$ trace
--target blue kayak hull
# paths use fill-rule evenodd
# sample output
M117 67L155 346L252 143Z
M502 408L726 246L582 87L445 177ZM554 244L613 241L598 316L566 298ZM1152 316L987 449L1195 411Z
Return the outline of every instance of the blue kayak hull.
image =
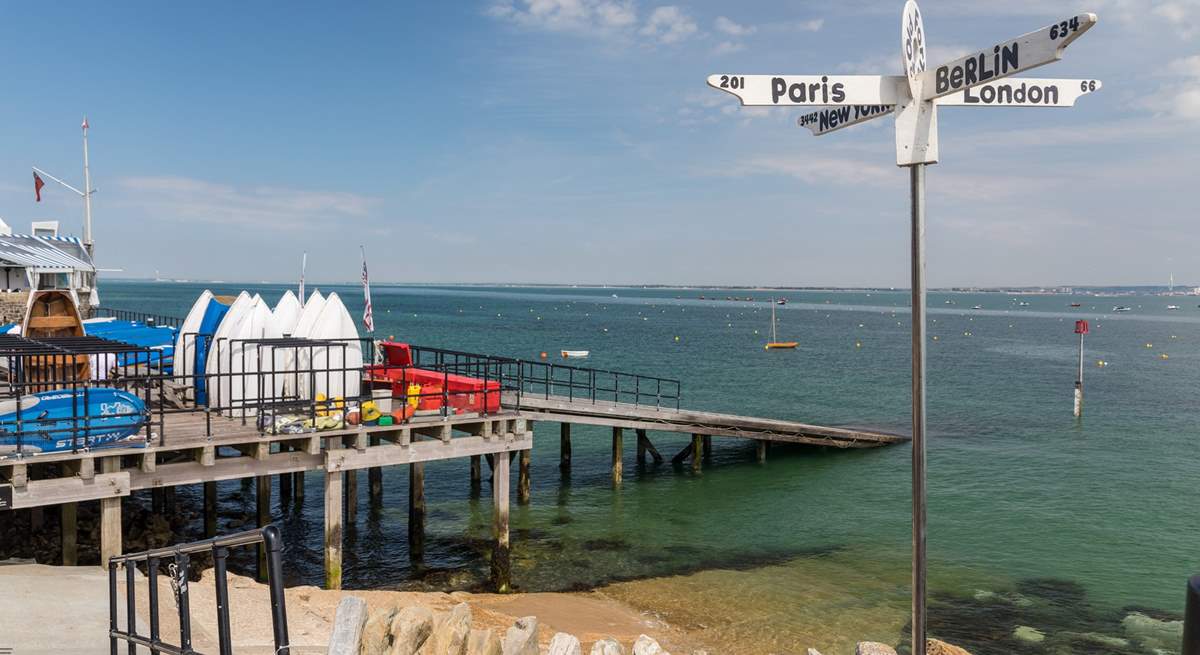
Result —
M15 399L0 403L0 455L18 452L27 454L69 451L76 448L92 449L116 445L131 447L144 446L144 441L132 438L146 425L147 414L144 402L133 393L105 387L87 389L47 391L22 398L19 412Z

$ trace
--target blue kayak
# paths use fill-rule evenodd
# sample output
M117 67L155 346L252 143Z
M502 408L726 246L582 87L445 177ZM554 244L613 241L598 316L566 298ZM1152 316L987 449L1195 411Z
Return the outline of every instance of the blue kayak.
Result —
M39 453L69 451L73 448L95 448L117 445L128 447L144 446L144 441L129 438L138 434L147 421L146 407L142 399L129 392L105 387L95 387L86 389L46 391L22 398L19 413L16 399L0 402L0 455L15 453Z

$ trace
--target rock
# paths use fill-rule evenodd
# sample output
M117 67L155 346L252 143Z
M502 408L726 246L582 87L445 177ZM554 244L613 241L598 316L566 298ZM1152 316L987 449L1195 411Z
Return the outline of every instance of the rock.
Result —
M362 634L367 618L367 606L365 601L361 598L353 596L344 596L337 606L328 651L328 655L358 655Z
M808 648L807 651L807 655L822 655L819 651L814 648Z
M927 639L926 655L971 655L968 651L935 639Z
M891 646L877 642L858 642L855 649L855 655L897 655L895 650Z
M538 626L537 617L529 616L518 619L513 626L508 629L502 641L502 655L539 655L537 639L537 630Z
M1056 633L1056 637L1073 640L1086 642L1106 647L1112 649L1121 650L1130 648L1130 641L1126 639L1094 632L1088 633L1066 632Z
M396 609L392 606L371 611L364 627L360 644L359 655L387 655L390 650L392 639L390 630L392 621L396 613Z
M559 632L554 635L549 645L549 649L547 655L582 655L582 648L578 639L571 635Z
M473 629L469 637L466 651L467 655L502 655L501 644L500 639L490 627L486 629Z
M465 655L467 643L471 630L471 609L466 603L460 603L451 609L450 613L435 625L432 632L426 641L418 651L421 655Z
M624 647L617 641L611 638L605 638L594 642L589 655L626 655Z
M1037 644L1045 641L1045 633L1030 626L1017 626L1013 632L1013 636L1016 640L1032 644Z
M638 637L633 646L632 655L668 655L654 639L643 634Z
M390 625L391 648L387 655L414 655L428 639L433 629L433 613L428 609L419 605L412 605L401 610L394 616Z
M1176 650L1182 641L1183 627L1183 621L1166 621L1156 619L1139 612L1135 612L1126 616L1121 623L1122 627L1129 638L1149 650L1157 649L1170 650Z

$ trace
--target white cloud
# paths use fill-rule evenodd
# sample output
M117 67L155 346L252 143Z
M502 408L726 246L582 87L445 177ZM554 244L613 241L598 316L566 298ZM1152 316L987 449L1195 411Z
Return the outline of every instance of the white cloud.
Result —
M1139 102L1139 106L1154 112L1157 116L1165 116L1188 121L1200 121L1200 54L1171 61L1165 69L1167 75L1172 78L1168 83L1160 87L1158 91Z
M824 24L824 19L819 18L806 21L802 21L796 24L797 29L801 31L817 32L817 31L821 30Z
M730 41L721 41L713 50L713 55L722 55L729 54L743 50L745 47L743 44Z
M724 16L719 16L714 23L716 29L721 32L736 37L743 37L753 34L757 29L752 26L747 26L739 24Z
M498 19L507 20L527 28L559 32L605 33L629 27L638 21L633 3L610 0L499 0L485 10L488 15Z
M681 9L675 5L659 6L653 11L640 31L641 34L666 44L679 42L695 34L698 29L696 22Z
M170 176L124 178L118 181L118 186L127 198L123 204L135 205L165 220L229 224L245 227L327 228L340 219L354 219L369 216L378 203L376 199L352 193L332 191L314 191L269 187L240 188L191 178Z

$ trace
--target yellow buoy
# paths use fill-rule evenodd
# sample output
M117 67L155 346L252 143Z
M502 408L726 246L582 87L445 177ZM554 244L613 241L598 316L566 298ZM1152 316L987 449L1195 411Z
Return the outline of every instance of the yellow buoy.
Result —
M1169 354L1163 353L1159 355L1162 360L1166 360L1169 358L1168 355Z
M862 345L861 341L856 341L855 346L857 348L861 348L862 346Z
M675 336L674 339L675 342L679 342L680 341L680 337L679 336Z
M936 335L932 337L933 342L934 341L938 341L939 340L939 336Z
M1153 344L1148 342L1145 345L1146 348L1153 348Z

